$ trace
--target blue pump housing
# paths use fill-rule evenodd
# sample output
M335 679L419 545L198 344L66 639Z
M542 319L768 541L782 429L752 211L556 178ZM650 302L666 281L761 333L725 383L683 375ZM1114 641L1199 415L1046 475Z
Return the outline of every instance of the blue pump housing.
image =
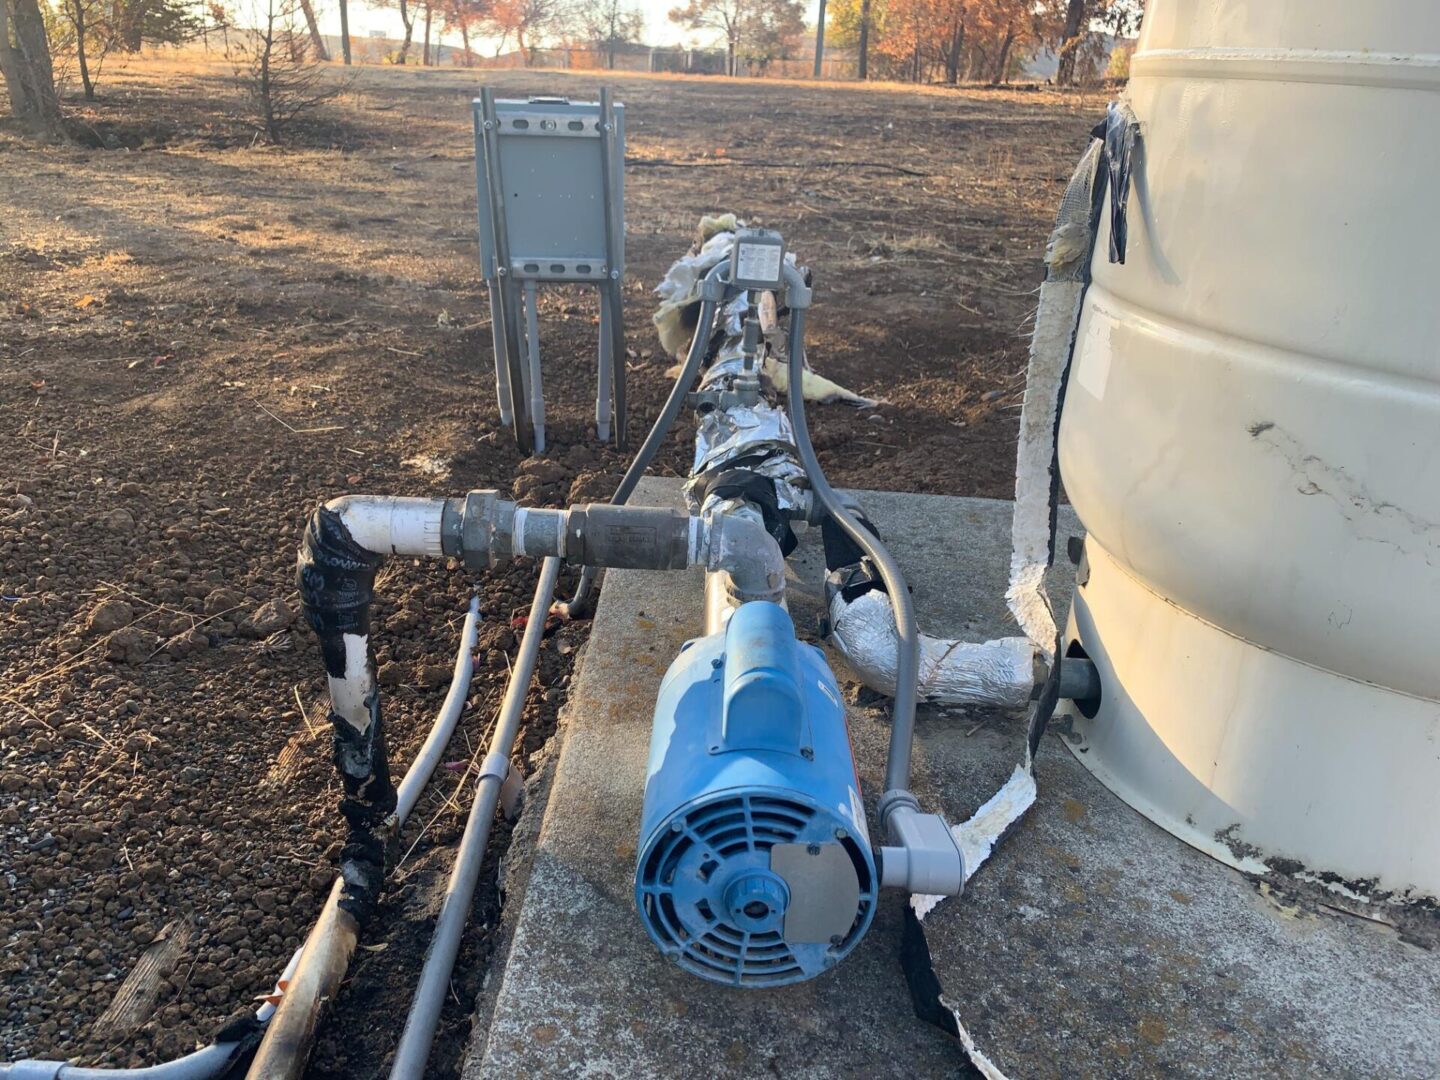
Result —
M818 648L797 641L789 614L775 603L753 602L739 606L723 632L688 642L665 675L657 700L642 815L636 877L636 903L649 934L662 951L688 971L713 981L742 986L776 986L802 981L827 970L854 948L873 921L878 883L841 697L834 677Z

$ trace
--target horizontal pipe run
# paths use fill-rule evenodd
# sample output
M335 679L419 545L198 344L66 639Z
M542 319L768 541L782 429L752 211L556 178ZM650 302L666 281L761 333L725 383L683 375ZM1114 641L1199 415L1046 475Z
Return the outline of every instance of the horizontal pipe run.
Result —
M354 542L369 551L385 556L394 555L425 557L439 557L443 554L442 525L446 507L445 499L366 495L345 495L329 501L325 507L339 516Z

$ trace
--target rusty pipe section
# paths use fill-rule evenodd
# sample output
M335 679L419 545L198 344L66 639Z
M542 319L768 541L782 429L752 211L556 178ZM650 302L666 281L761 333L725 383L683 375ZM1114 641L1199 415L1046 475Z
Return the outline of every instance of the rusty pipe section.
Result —
M336 882L319 918L307 938L299 964L269 1025L247 1075L247 1080L295 1080L304 1073L320 1012L337 991L358 942L360 923L343 905L346 882L341 876Z

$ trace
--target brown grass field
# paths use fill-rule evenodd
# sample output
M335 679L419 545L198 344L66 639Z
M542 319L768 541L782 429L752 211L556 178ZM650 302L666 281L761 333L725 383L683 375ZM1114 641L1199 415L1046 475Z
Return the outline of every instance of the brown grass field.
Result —
M88 1064L147 1064L189 1051L268 989L322 903L341 831L324 722L322 667L308 629L258 626L249 616L269 600L295 611L294 558L301 522L316 502L348 490L440 495L491 485L544 505L608 496L626 459L590 435L594 305L578 292L548 291L541 302L552 449L523 462L497 424L485 297L478 270L470 102L479 83L467 71L365 68L283 148L257 144L230 67L218 62L144 60L106 71L98 105L74 107L89 148L35 146L0 124L0 924L0 1057L69 1057ZM872 411L817 407L815 441L834 481L855 486L1004 497L1009 491L1026 330L1054 205L1104 101L1071 94L617 75L612 81L629 120L627 199L631 425L643 433L668 387L649 322L651 287L689 242L699 215L726 209L779 230L816 276L809 354L821 373L887 403ZM480 577L398 563L386 570L376 627L393 761L408 762L442 697L465 599L478 585L486 618L470 712L406 835L393 884L322 1037L310 1075L358 1080L384 1075L465 812L473 765L503 690L514 610L528 601L531 566L509 566ZM498 907L491 857L435 1058L438 1077L456 1074ZM587 625L574 623L548 638L518 761L531 773L544 756ZM507 72L488 75L502 96L547 92L593 99L597 73ZM692 435L682 421L657 468L686 473ZM125 982L148 949L160 975Z

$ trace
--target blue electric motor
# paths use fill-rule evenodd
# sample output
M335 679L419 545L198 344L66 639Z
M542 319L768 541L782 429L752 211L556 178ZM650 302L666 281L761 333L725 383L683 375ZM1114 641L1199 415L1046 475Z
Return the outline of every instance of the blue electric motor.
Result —
M749 987L784 985L808 979L831 967L854 948L868 928L875 911L878 882L843 707L835 679L818 648L797 641L789 614L773 602L750 602L736 609L725 631L688 642L665 676L657 701L643 809L636 879L636 902L649 934L662 951L690 972L716 982Z

